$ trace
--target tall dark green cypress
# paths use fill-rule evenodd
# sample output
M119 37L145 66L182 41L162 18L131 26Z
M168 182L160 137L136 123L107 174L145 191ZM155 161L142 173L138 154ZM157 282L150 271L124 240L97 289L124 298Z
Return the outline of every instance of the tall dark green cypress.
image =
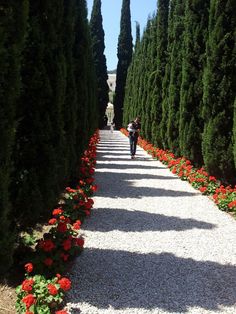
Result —
M117 52L118 62L117 66L116 85L114 105L115 121L116 128L121 128L123 119L123 105L125 93L125 87L128 68L131 62L133 49L132 44L131 22L130 5L130 0L123 0L122 4L121 15L120 28L120 32L118 40L118 47Z
M227 180L231 180L235 181L235 170L233 158L232 133L233 125L233 105L235 100L236 88L235 71L236 73L236 57L235 53L236 3L234 0L221 1L217 0L212 0L210 5L209 28L209 35L207 45L207 64L204 73L203 115L205 124L204 128L202 145L204 162L209 172L220 178Z
M156 67L156 49L154 40L156 33L156 17L154 16L148 18L146 29L143 36L143 55L145 56L143 74L141 79L142 85L142 97L138 100L141 104L142 130L142 134L147 140L151 141L151 126L152 128L151 118L152 90L153 90Z
M22 72L22 81L23 85L21 99L17 117L19 122L16 136L15 159L16 166L15 171L15 175L16 181L14 185L14 208L15 214L23 226L36 223L40 219L51 214L49 209L53 207L56 203L63 174L64 162L62 156L63 145L61 145L62 137L63 119L61 115L64 98L64 79L60 36L61 30L60 24L62 20L63 12L62 0L51 2L42 2L37 0L30 2L29 21L29 32L24 53Z
M75 26L75 43L73 51L74 63L74 73L76 80L76 86L78 97L78 101L77 103L78 107L76 115L77 117L76 142L77 157L78 161L88 142L89 135L88 130L97 126L97 119L91 120L90 116L90 111L89 107L92 106L94 112L97 112L94 106L94 97L91 95L95 92L90 89L96 90L96 86L92 85L90 80L93 76L90 72L94 70L91 67L92 57L90 33L87 16L87 9L85 0L80 0L76 2L76 14L77 16Z
M158 2L157 21L157 25L156 36L153 40L156 46L156 69L154 73L154 82L152 91L151 118L151 122L152 130L151 139L153 143L159 147L162 147L161 132L162 107L162 82L164 78L167 55L166 52L167 48L168 28L169 1L170 0L159 0Z
M14 224L11 214L11 202L9 193L12 177L13 163L12 159L13 147L15 139L15 130L17 125L15 116L16 112L18 99L20 94L21 82L20 72L21 66L21 55L24 44L28 11L28 1L24 0L20 1L9 0L1 3L0 18L0 140L1 144L0 157L0 248L0 274L2 274L11 266L15 231L13 228Z
M91 35L93 56L94 60L97 79L97 93L99 113L99 126L101 129L104 125L103 117L104 117L107 104L109 100L108 96L109 88L107 82L108 77L107 73L106 58L104 54L105 47L104 40L104 32L102 22L103 22L102 18L101 9L101 0L94 0L91 14L90 25L90 31Z
M162 94L161 113L160 132L161 143L159 144L161 148L167 149L169 148L168 143L167 128L168 124L169 108L169 89L171 70L171 57L172 49L174 41L173 34L174 24L175 8L176 2L171 0L168 18L167 44L166 55L166 63L163 80L162 81Z
M69 181L73 180L75 174L75 170L78 162L77 158L75 141L76 143L76 133L77 115L74 113L77 112L77 97L76 82L74 72L74 65L73 52L75 40L75 31L74 29L76 17L76 0L64 0L64 20L65 20L63 36L64 35L63 41L64 43L64 51L66 62L66 76L65 99L65 103L63 115L64 119L64 128L66 147L65 145L66 165L66 171Z
M236 98L235 96L234 107L234 117L233 132L233 141L234 145L233 147L234 159L235 169L236 167Z
M174 10L173 15L173 27L170 36L172 39L169 63L170 61L170 75L168 101L168 107L167 134L168 148L177 154L179 154L179 117L180 95L180 89L182 78L182 66L183 48L184 12L184 8L185 0L173 0L173 6Z
M181 155L185 156L200 166L203 162L201 150L201 145L203 128L203 124L200 113L201 113L203 92L203 71L205 59L206 39L207 39L208 15L210 0L187 0L185 7L184 33L183 48L182 79L180 98L180 109L179 132L179 140Z
M139 61L138 63L139 55L138 57L139 52L140 42L140 25L137 21L136 24L136 38L135 43L134 52L132 56L132 60L128 70L127 75L125 90L125 95L123 111L123 125L126 126L128 125L129 121L133 120L135 116L137 116L136 112L137 96L137 87L138 77L136 71L138 71L139 67Z

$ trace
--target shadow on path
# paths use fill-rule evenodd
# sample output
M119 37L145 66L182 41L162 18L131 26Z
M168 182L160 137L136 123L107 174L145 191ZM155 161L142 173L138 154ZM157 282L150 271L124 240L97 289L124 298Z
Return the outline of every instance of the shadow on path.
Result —
M134 186L132 180L143 179L147 179L148 181L148 176L152 176L151 175L127 173L113 172L108 172L107 175L104 175L104 172L96 172L96 182L100 188L96 195L98 197L123 198L132 198L153 197L173 197L194 196L198 196L198 192L190 192L160 188L148 187L144 186L138 187L139 186ZM174 177L169 177L153 176L159 180L160 178L165 179L173 178ZM113 181L117 189L110 188L112 183ZM120 165L117 165L118 170Z
M92 248L84 251L74 271L78 272L77 279L80 283L78 290L70 292L74 301L78 298L77 302L85 302L100 309L107 309L111 306L115 309L144 309L151 310L156 308L165 310L170 313L187 313L189 307L198 307L200 314L202 309L217 311L220 306L233 306L236 302L236 267L229 265L222 265L218 263L209 261L196 261L190 258L182 258L170 253L153 254L155 253L143 254L122 251L94 249ZM71 313L80 313L78 309Z
M131 211L117 208L113 209L103 208L99 208L94 210L94 214L96 218L96 224L85 224L83 229L92 231L107 232L117 230L124 232L136 232L155 231L159 231L163 232L168 231L182 231L192 229L212 229L216 227L214 224L208 223L201 221L193 219L186 219L173 216L169 216L141 211L136 211L138 210Z

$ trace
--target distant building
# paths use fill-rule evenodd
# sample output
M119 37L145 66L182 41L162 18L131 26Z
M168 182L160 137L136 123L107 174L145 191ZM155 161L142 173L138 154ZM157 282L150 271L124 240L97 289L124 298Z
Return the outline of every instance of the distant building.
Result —
M107 82L110 90L113 92L115 92L116 84L116 74L108 74L108 78Z

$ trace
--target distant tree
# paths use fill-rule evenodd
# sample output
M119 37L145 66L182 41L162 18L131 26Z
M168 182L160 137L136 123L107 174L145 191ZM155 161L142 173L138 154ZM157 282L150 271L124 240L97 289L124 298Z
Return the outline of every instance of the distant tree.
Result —
M99 122L99 126L101 129L104 125L103 117L104 117L107 104L109 100L108 91L109 93L109 88L107 82L108 77L107 73L106 58L104 54L105 47L104 40L104 32L102 23L101 4L101 0L94 0L93 5L90 22L90 29L92 44L92 49L94 61L97 80L97 96L98 100Z
M203 106L204 128L202 145L204 162L209 172L217 176L226 180L231 180L235 181L235 171L233 155L232 137L233 123L233 114L236 91L236 83L235 76L236 68L235 39L236 18L235 14L236 10L236 2L233 0L224 1L216 0L211 0L209 20L209 35L207 43L207 63L204 72L204 83Z
M13 148L15 140L15 131L17 126L16 115L17 105L21 87L21 78L20 74L21 66L21 56L24 45L28 13L28 1L24 0L19 1L9 0L1 3L0 10L0 140L1 144L0 157L0 248L0 274L2 274L11 266L12 262L13 249L15 238L15 233L12 215L11 197L9 193L12 177L13 165Z
M114 105L115 120L115 124L118 129L121 128L123 119L123 105L125 93L125 87L128 68L131 62L133 49L132 44L131 22L130 5L130 0L123 0L122 4L121 15L120 28L120 32L118 40L118 45L117 54L118 60L116 81L116 85Z

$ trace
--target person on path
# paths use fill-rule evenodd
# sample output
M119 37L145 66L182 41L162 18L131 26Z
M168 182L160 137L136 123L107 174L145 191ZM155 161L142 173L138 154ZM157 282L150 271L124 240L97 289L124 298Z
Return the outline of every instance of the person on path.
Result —
M133 159L135 158L137 143L139 134L141 127L140 118L138 117L136 117L136 119L128 124L127 130L129 131L129 135L130 149L131 159Z

